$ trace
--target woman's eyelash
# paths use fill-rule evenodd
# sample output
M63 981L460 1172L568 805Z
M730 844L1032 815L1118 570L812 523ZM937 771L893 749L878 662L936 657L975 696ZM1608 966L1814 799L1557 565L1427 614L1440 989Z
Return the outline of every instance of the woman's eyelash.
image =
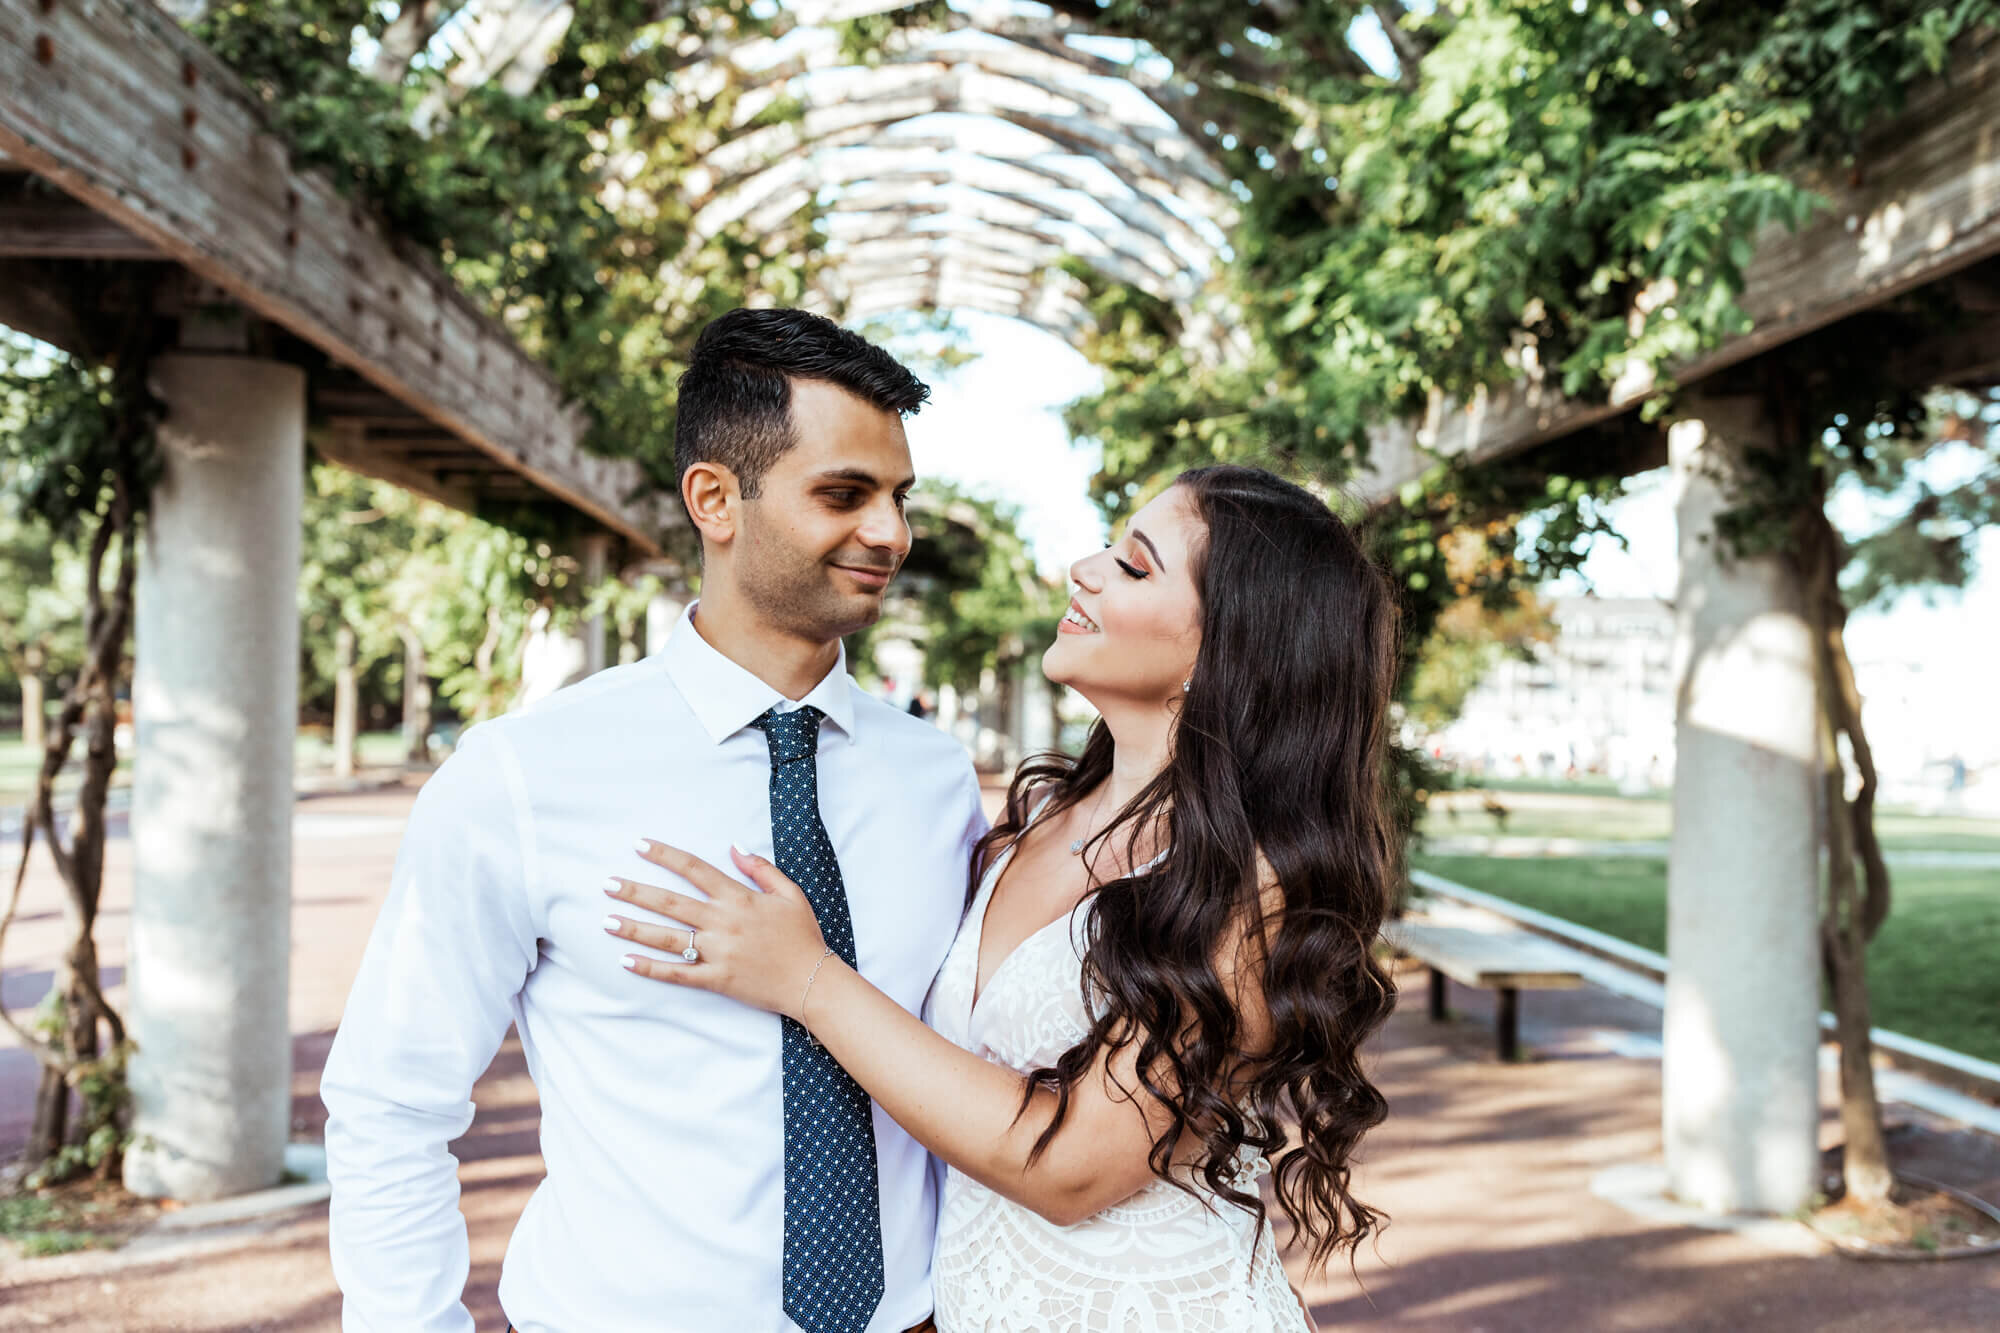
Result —
M1124 573L1135 579L1142 579L1149 576L1150 571L1141 570L1121 559L1114 559Z

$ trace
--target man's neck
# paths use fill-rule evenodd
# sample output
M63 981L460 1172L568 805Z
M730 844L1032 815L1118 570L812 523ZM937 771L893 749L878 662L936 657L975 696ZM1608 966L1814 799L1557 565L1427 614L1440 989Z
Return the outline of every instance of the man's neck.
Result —
M794 702L808 695L837 664L840 647L839 641L817 642L783 632L760 621L742 599L721 588L704 588L691 621L694 629L707 644Z

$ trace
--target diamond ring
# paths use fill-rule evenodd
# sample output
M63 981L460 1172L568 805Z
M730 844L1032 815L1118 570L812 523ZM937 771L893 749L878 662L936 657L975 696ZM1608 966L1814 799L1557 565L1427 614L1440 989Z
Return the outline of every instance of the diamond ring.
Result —
M695 932L692 928L688 930L689 938L687 947L683 950L681 955L685 961L692 963L698 961L700 956L695 944Z

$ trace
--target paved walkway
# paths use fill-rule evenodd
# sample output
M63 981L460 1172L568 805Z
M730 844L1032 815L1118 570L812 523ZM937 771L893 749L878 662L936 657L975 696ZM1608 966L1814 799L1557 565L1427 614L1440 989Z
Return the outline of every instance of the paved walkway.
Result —
M1840 1333L1987 1333L2000 1325L2000 1259L1940 1265L1872 1265L1798 1254L1735 1234L1696 1231L1643 1220L1590 1193L1598 1171L1658 1155L1658 1063L1645 1055L1659 1019L1649 1006L1595 989L1525 996L1522 1033L1537 1058L1517 1066L1492 1060L1489 996L1453 988L1462 1020L1437 1028L1424 1019L1419 976L1410 975L1412 1002L1397 1013L1378 1045L1374 1073L1391 1100L1392 1118L1369 1138L1355 1189L1395 1219L1350 1275L1344 1264L1306 1284L1323 1328L1450 1333L1567 1333L1577 1331ZM324 1205L213 1238L206 1253L143 1264L113 1253L0 1263L0 1327L107 1333L336 1333L340 1305L327 1262ZM295 1131L304 1139L320 1132L316 1077L387 878L409 793L325 797L302 804L296 826L294 959ZM480 1113L458 1151L472 1246L471 1304L483 1332L505 1325L493 1295L508 1233L541 1173L534 1092L512 1041L475 1091ZM45 985L58 937L58 900L45 868L37 866L3 983L10 1004L30 1003ZM34 1068L23 1052L0 1045L0 1157L19 1149ZM122 966L129 871L128 843L114 839L101 950L112 968ZM1988 1198L2000 1199L2000 1145L1985 1141L1958 1157Z

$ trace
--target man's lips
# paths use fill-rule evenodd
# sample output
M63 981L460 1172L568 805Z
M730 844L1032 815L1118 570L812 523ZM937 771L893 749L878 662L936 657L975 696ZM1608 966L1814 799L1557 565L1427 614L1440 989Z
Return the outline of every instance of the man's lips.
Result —
M885 588L893 576L894 570L837 565L833 567L851 576L865 587L873 589Z

